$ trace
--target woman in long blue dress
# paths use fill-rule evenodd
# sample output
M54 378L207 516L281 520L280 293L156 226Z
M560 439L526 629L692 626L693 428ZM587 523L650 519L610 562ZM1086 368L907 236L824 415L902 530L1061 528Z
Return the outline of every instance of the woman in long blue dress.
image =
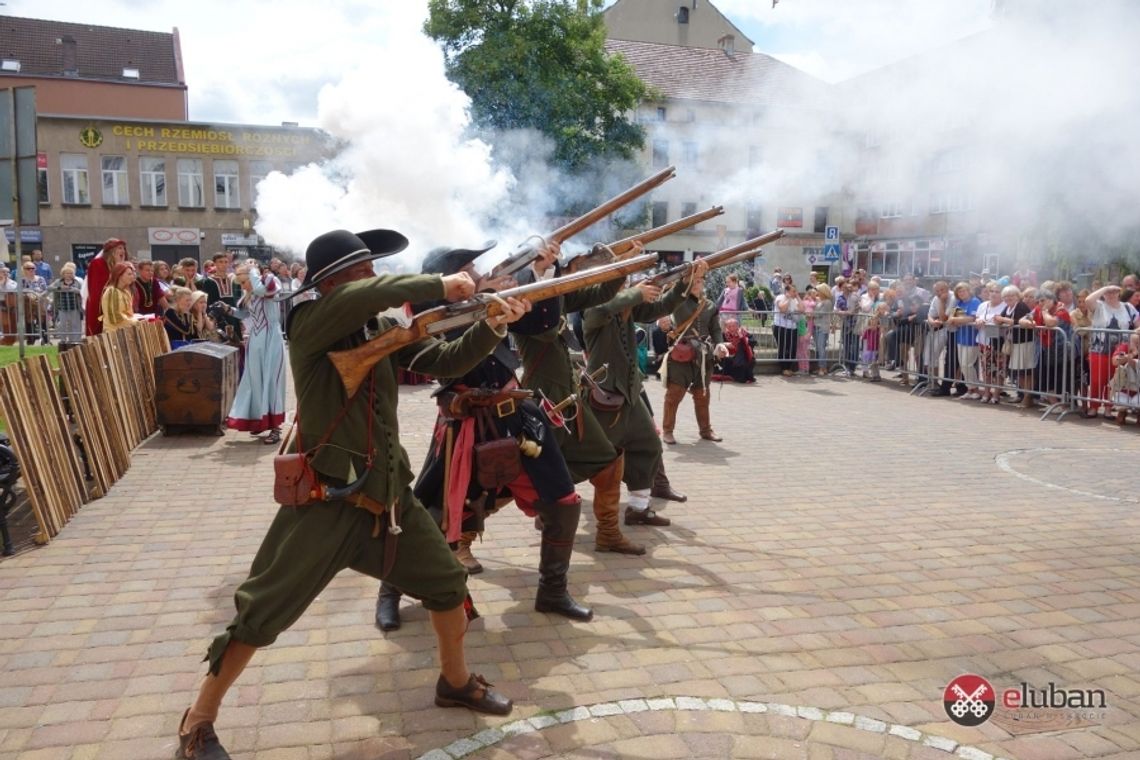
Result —
M255 267L244 265L238 268L236 278L244 292L233 314L245 322L247 340L245 367L232 407L226 421L229 428L251 432L255 435L267 431L271 433L261 440L270 446L280 442L280 430L285 418L285 355L279 304L274 299L281 286L276 277L268 272L263 274Z

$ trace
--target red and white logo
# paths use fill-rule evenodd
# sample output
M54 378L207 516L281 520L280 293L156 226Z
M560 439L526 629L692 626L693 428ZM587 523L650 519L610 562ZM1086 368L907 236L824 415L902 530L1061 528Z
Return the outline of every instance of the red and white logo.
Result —
M977 726L989 719L995 708L995 690L987 680L975 674L962 674L951 681L944 691L944 707L947 714L954 722L964 726Z

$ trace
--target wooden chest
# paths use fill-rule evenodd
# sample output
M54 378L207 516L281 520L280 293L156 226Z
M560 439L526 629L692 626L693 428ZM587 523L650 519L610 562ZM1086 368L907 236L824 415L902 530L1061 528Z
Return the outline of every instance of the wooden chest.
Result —
M185 345L167 354L155 358L156 402L157 422L165 435L173 427L210 427L220 436L225 431L225 421L234 400L239 379L238 348L231 346L208 342Z

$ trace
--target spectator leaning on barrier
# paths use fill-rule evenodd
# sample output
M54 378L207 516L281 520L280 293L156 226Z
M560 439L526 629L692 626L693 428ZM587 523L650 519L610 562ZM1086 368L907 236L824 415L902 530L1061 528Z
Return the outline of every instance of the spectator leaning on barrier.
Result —
M43 278L45 282L51 283L53 279L53 272L51 267L44 259L42 250L36 249L32 251L31 258L36 270L36 274Z
M999 404L1004 377L1005 356L1002 350L1001 328L996 319L1004 309L1001 287L997 281L991 280L984 285L982 292L982 299L976 311L974 324L977 329L977 341L979 352L979 379L983 387L981 397L982 403Z
M955 330L953 345L948 347L948 351L954 351L957 358L957 365L965 382L965 393L959 393L959 398L979 401L983 396L982 389L979 383L979 372L978 368L980 352L978 344L978 332L975 323L978 311L982 304L981 299L974 295L968 282L958 282L954 288L955 306L948 320L950 327ZM949 385L948 377L943 384L944 389Z
M1004 337L1003 350L1008 356L1008 372L1011 379L1015 380L1022 392L1020 398L1023 407L1032 406L1032 393L1033 373L1036 363L1036 348L1032 329L1027 329L1023 320L1029 317L1030 309L1022 299L1022 293L1016 285L1009 285L1002 289L1002 299L1005 305L1000 314L995 318L995 322L1008 330ZM1028 323L1028 327L1033 327L1031 318Z
M879 369L881 363L880 352L882 345L883 318L887 315L886 305L882 299L880 291L881 285L879 279L872 279L867 284L865 293L860 297L858 309L862 323L862 351L861 360L864 365L863 376L877 382L881 380Z
M47 281L37 273L35 265L29 257L22 265L22 276L20 280L20 287L24 290L25 304L25 332L26 340L33 345L38 337L45 345L48 341L46 304L44 298L47 292Z
M923 350L923 365L929 370L929 381L932 385L944 352L948 347L948 333L946 324L954 305L948 283L939 280L933 286L933 297L930 302L925 322L927 329ZM949 388L940 388L931 393L932 396L949 396L950 392Z
M811 368L814 315L818 305L817 290L817 285L808 285L801 299L801 304L803 313L797 322L797 346L796 353L797 357L798 371L803 374L810 373Z
M830 332L830 323L833 304L831 288L825 284L821 284L814 290L815 304L812 315L808 317L808 328L812 337L813 351L813 361L816 373L821 376L826 375L827 371L827 348Z
M1140 318L1135 307L1121 301L1121 286L1108 285L1088 294L1085 299L1085 311L1091 315L1091 329L1089 355L1089 380L1088 395L1090 399L1086 413L1087 418L1097 416L1106 394L1106 388L1112 373L1110 358L1117 345L1127 340L1120 331L1135 329Z
M49 289L52 296L57 336L64 341L79 341L83 336L83 324L81 295L82 291L82 282L75 276L76 268L74 263L68 262L61 267L61 277L50 284Z
M1072 324L1070 314L1057 300L1053 291L1043 287L1038 293L1037 304L1031 313L1032 321L1037 330L1038 344L1040 349L1037 376L1037 390L1050 402L1059 402L1064 389L1064 373L1069 364L1068 358L1070 337L1072 333Z
M795 353L796 349L798 319L802 312L802 305L795 287L789 276L783 283L783 293L775 299L775 311L773 329L777 350L777 361L784 376L795 375L796 365Z

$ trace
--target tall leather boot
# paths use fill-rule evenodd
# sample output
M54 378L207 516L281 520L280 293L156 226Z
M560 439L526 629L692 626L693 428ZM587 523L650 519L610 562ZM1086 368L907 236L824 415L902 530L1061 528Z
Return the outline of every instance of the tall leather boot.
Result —
M676 444L673 432L678 408L685 395L685 389L681 386L674 384L667 384L662 419L662 440L668 444Z
M401 628L399 609L401 594L400 589L382 580L378 596L375 617L375 624L383 631L392 631Z
M663 462L661 460L656 471L651 489L651 497L682 503L687 502L687 496L672 489L671 484L667 476Z
M478 574L482 573L484 568L471 551L471 546L478 536L478 531L464 531L460 536L457 548L454 553L456 558L467 570L470 575Z
M619 524L619 509L622 479L624 468L624 454L620 455L605 469L589 480L594 487L593 509L597 524L595 550L601 552L611 552L635 555L643 555L646 550L643 546L629 542L622 533Z
M724 440L714 432L711 426L710 413L710 404L711 396L707 388L702 391L693 391L694 406L701 439L717 442Z
M539 585L535 600L535 611L559 614L574 620L589 621L593 616L592 610L576 602L567 590L567 576L581 510L581 502L579 498L574 504L562 504L539 501L534 506L543 519L543 530L540 550Z

